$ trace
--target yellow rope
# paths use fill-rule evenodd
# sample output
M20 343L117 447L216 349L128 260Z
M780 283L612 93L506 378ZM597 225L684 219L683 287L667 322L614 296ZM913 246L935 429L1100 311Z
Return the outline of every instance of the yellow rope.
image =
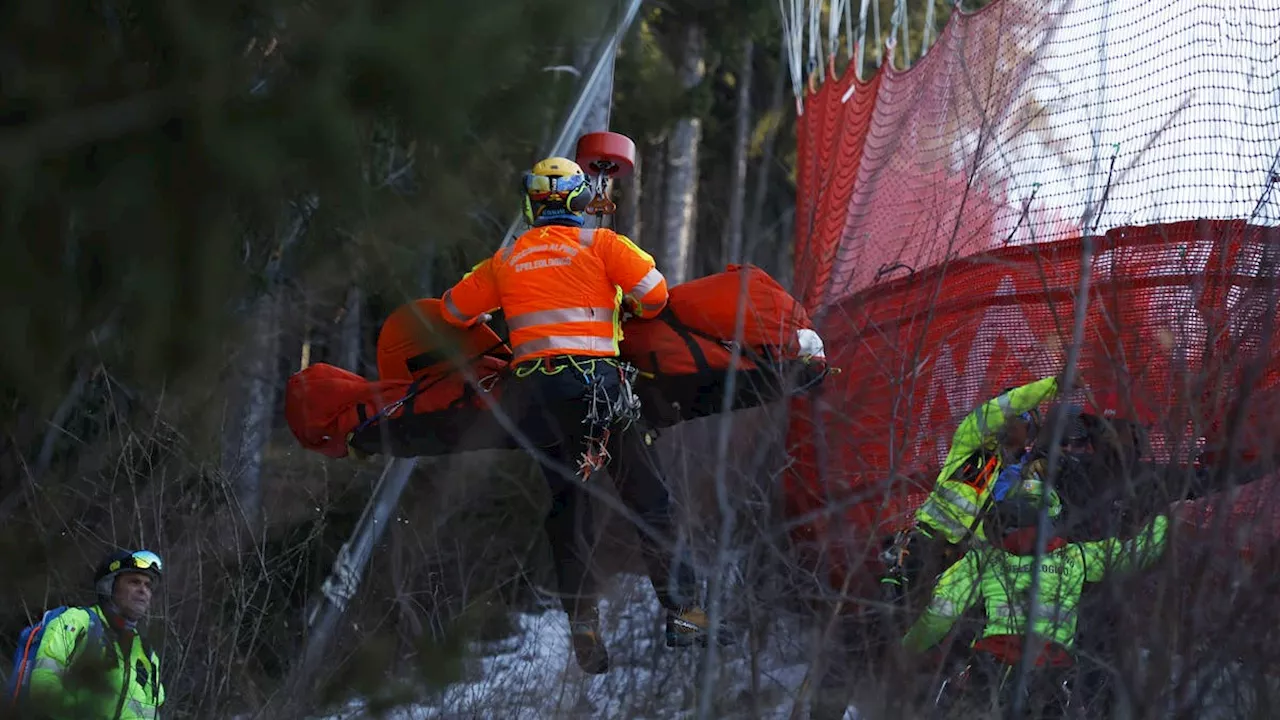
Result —
M545 359L539 359L523 363L514 369L514 374L519 378L523 379L536 372L541 372L545 375L552 376L557 375L568 367L572 367L584 376L595 372L598 361L617 368L617 360L613 358L592 358L579 363L577 359L572 356L561 356L568 362L548 370ZM640 373L652 378L652 374Z

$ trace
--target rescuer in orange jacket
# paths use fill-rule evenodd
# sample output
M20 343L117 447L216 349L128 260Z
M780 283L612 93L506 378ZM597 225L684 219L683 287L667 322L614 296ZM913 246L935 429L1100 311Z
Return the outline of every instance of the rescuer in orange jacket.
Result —
M639 401L630 387L636 370L618 360L622 305L641 318L654 318L667 304L667 283L650 255L614 230L584 228L584 213L594 194L578 163L555 156L538 163L524 177L524 219L532 226L511 244L480 263L442 297L445 319L462 327L489 319L491 312L502 309L511 334L513 378L503 397L503 406L533 448L552 493L552 505L545 522L578 663L589 674L608 670L608 655L599 630L597 599L588 564L593 527L591 504L581 486L616 455L621 463L612 470L621 498L662 540L638 531L654 588L667 611L667 645L674 646L706 641L707 614L691 604L697 585L688 564L676 561L662 546L672 541L669 498L654 457L638 431L626 431L639 417Z
M667 288L665 278L655 267L654 259L627 238L608 229L584 228L582 214L592 197L590 187L578 164L562 158L547 158L526 175L525 218L533 227L510 245L476 266L464 279L442 297L447 320L466 326L491 310L502 309L508 326L515 364L539 358L574 357L617 358L621 331L620 302L626 301L634 315L652 319L666 306Z

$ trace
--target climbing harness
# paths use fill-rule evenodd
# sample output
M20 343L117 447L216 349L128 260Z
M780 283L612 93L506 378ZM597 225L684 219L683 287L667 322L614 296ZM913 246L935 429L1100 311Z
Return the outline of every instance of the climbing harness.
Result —
M579 479L586 482L594 472L604 468L611 459L607 447L612 432L626 430L641 417L641 402L632 385L639 371L632 365L614 358L576 358L572 356L562 356L558 359L544 358L516 366L513 371L517 378L524 379L536 372L549 376L555 376L569 369L573 369L585 385L582 397L585 407L582 423L586 426L583 452L577 457L577 470ZM616 397L612 396L601 378L603 372L617 372L619 382Z
M619 391L616 397L610 397L599 376L593 372L587 379L588 389L584 397L588 408L583 420L588 429L585 435L585 450L579 459L579 476L585 482L595 472L602 469L608 464L610 457L607 447L610 436L616 425L619 432L626 431L640 416L640 400L633 390L632 384L637 372L635 367L626 362L612 362L607 364L616 368L619 378Z

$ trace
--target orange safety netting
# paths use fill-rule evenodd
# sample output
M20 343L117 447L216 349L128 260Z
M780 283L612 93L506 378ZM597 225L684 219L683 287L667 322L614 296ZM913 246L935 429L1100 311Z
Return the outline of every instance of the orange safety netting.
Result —
M832 364L843 369L815 399L796 401L790 439L796 461L786 486L791 514L806 518L802 538L828 527L822 509L847 500L834 518L846 536L875 522L899 523L924 497L960 418L1002 388L1060 372L1071 340L1085 227L1094 238L1081 368L1093 394L1091 409L1147 423L1158 459L1185 463L1202 445L1220 442L1228 412L1248 394L1241 445L1255 456L1280 442L1280 342L1273 319L1280 266L1280 194L1273 196L1280 142L1280 55L1274 40L1280 9L1275 3L998 0L975 14L956 13L931 51L909 72L887 68L865 83L848 71L805 96L798 131L795 293L818 324Z

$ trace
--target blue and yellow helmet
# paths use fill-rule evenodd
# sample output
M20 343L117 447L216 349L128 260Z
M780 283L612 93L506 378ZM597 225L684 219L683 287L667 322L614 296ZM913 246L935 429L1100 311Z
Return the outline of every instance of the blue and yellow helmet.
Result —
M532 169L523 175L524 205L523 209L526 222L533 226L537 226L559 221L582 225L583 214L593 198L594 193L582 168L574 161L561 157L549 157L535 164Z

